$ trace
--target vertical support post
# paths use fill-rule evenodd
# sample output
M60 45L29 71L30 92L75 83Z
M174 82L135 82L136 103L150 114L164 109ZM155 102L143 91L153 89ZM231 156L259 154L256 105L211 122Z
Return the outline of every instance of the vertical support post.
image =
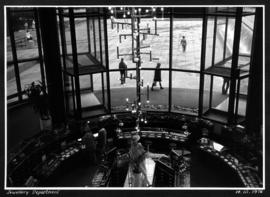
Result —
M263 124L267 125L263 116L264 111L263 110L263 96L268 97L269 93L265 88L265 96L263 93L263 83L267 84L270 82L264 77L269 76L269 68L264 64L263 59L265 56L263 41L263 25L264 27L263 21L263 17L264 13L262 7L256 8L254 27L252 46L251 54L250 69L249 83L248 90L247 102L246 115L246 124L247 132L257 137L261 137L262 133ZM269 113L269 105L266 100L264 106L266 115ZM265 68L265 73L263 73L263 65Z
M101 79L102 85L102 100L103 106L105 102L104 91L104 79L103 72L101 72L101 76L102 80Z
M119 47L117 45L117 59L119 59Z
M241 32L242 14L242 8L237 8L236 13L235 27L234 36L233 48L232 61L231 71L230 75L231 75L230 94L229 98L228 115L228 124L234 124L236 120L235 117L234 111L235 97L236 82L237 74L238 59L239 53L239 49Z
M217 29L217 16L215 16L214 23L214 30L213 41L212 56L212 65L210 66L214 66L215 62L215 53L216 43L217 31L216 33Z
M157 20L155 20L155 33L157 36Z
M96 50L96 37L95 32L96 34L95 27L95 19L96 18L92 19L93 30L93 34L94 40L93 38L94 44L94 49L95 59L97 57Z
M171 8L170 11L170 38L169 43L170 41L169 46L169 89L168 102L169 106L168 111L171 112L172 98L172 69L171 71L172 67L172 63L173 49L173 8Z
M34 10L35 25L37 40L38 49L39 59L40 65L41 77L42 83L45 87L45 82L44 65L42 53L41 42L40 30L39 23L38 15L36 7Z
M103 53L102 48L102 44L101 31L101 27L100 16L98 16L98 20L99 32L99 38L100 52L100 57L101 63L103 66L103 62L102 53Z
M61 62L60 50L59 43L59 37L57 27L56 8L39 8L38 11L40 22L40 26L42 37L41 35L42 40L44 55L44 59L46 75L49 103L49 107L52 118L53 124L63 123L65 120L65 112L64 97L62 73Z
M200 74L200 81L199 98L199 107L198 116L201 117L202 117L203 113L203 106L204 88L204 76L205 62L206 46L207 28L207 8L204 8L204 12L202 24L202 35L201 52L201 57Z
M140 74L141 62L140 45L140 19L138 16L137 21L137 47L136 45L137 52L137 56L138 60L136 70L137 73L136 74L137 90L137 103L141 102L141 95L140 78Z
M73 8L69 8L70 29L71 37L72 50L73 60L73 64L75 83L75 89L77 105L77 108L75 116L76 116L76 119L81 119L82 115L81 102L80 87L79 74L78 61L77 52L76 39L75 24L74 17Z
M59 13L59 25L60 35L62 50L62 58L64 74L63 76L64 90L65 102L66 110L65 108L66 116L67 118L67 113L69 113L70 109L69 102L69 98L70 96L68 91L66 94L66 83L69 83L69 77L71 78L72 84L72 91L74 91L73 85L73 81L72 77L68 76L66 72L66 61L67 53L66 40L65 31L63 15L63 9L61 8L58 9ZM72 96L73 104L73 109L75 109L75 103L74 96ZM72 93L73 95L73 92Z
M108 107L108 112L111 113L111 101L110 86L109 63L108 45L108 41L107 26L107 20L108 16L106 11L104 7L104 12L102 13L106 13L103 16L104 31L105 35L104 33L105 50L105 60L106 64L105 62L106 70L107 85Z
M213 88L213 82L214 78L212 74L211 76L210 85L210 90L209 103L209 107L211 110L212 106L212 102Z
M88 53L91 54L91 50L90 35L90 31L89 22L89 18L88 14L86 18L87 28L87 34L88 48ZM88 9L87 10L88 12Z
M132 47L132 58L134 62L135 53L134 55L134 21L135 23L134 18L134 8L132 8L131 13L131 33Z
M237 81L237 93L235 103L236 101L235 112L235 116L237 120L238 112L239 99L240 87L241 82L240 84L241 80L239 78Z

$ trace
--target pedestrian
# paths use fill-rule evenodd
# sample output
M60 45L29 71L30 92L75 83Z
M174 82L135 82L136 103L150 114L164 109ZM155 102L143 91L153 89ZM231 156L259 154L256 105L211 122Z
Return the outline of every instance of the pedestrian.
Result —
M183 37L182 35L182 38L180 42L182 47L183 52L187 51L186 50L187 42L184 35Z
M223 77L222 93L223 94L227 94L230 84L230 79L225 77Z
M157 63L157 65L155 69L154 78L154 80L151 88L152 92L154 90L154 86L156 86L156 83L159 82L160 88L161 89L165 89L162 87L161 80L161 72L160 68L161 64L159 63Z
M121 84L124 84L125 82L127 67L127 65L125 63L123 58L121 58L121 62L119 64L120 76Z

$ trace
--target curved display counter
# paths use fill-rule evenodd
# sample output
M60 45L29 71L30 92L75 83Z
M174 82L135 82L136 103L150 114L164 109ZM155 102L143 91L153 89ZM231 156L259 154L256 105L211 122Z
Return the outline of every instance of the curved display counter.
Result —
M149 125L141 127L140 133L142 143L148 151L150 146L151 152L159 154L160 153L168 155L169 160L163 159L154 160L155 164L155 168L152 174L152 187L196 187L200 185L194 183L199 176L192 170L196 164L191 162L198 156L194 152L199 151L199 157L205 154L209 156L211 162L219 161L223 164L229 167L229 171L238 177L241 183L235 187L262 188L262 182L256 167L244 158L239 158L237 153L225 145L222 145L210 138L204 138L205 135L210 137L213 127L213 123L201 119L190 117L175 115L159 114L155 116L148 117ZM27 187L46 186L49 181L55 177L61 178L61 174L66 170L76 170L69 167L76 163L86 161L85 147L82 142L81 139L84 134L80 127L75 127L70 130L52 131L44 131L40 134L35 136L24 143L16 154L10 154L7 171L8 182L8 186L19 187ZM133 116L123 115L114 115L91 120L91 128L95 136L98 136L97 131L103 127L106 128L108 135L107 145L104 158L98 163L97 169L92 178L88 183L82 186L95 187L123 187L125 182L128 170L128 164L121 168L117 167L118 157L117 153L122 149L125 154L130 146L128 142L134 132L133 121ZM190 165L185 170L179 171L184 160ZM183 161L180 159L176 165L173 159L185 157ZM174 177L176 173L178 178Z

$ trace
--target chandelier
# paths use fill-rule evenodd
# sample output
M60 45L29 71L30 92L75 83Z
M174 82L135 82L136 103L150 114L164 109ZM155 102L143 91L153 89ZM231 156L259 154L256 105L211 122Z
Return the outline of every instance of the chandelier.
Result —
M144 82L140 75L141 66L142 62L142 54L149 55L149 60L152 61L152 56L151 45L144 45L140 43L146 39L148 35L158 36L157 29L157 8L154 7L150 8L136 8L122 7L118 8L114 7L109 7L109 12L111 16L111 23L112 30L116 24L117 28L117 31L119 34L119 43L123 43L122 42L122 38L126 39L127 37L131 37L131 53L121 54L119 49L119 45L118 43L116 47L117 53L117 60L121 56L131 56L133 61L136 65L136 76L134 76L130 73L129 79L133 79L136 80L136 97L134 101L130 101L129 98L126 98L126 111L130 111L132 114L136 115L136 124L134 133L140 132L140 123L148 124L148 122L142 111L141 94L142 96L141 90L144 86ZM148 23L146 27L142 27L141 19L143 18L149 18L153 20L154 26L154 32L150 27ZM124 26L128 26L132 29L129 33L123 32L119 33L121 26L124 30ZM149 84L147 84L147 88L146 95L147 98L146 103L149 104ZM161 12L162 20L164 16L164 8L159 8ZM127 20L122 21L118 20L119 18L124 19L130 18L130 22ZM148 49L148 51L144 50ZM144 51L140 50L143 49Z

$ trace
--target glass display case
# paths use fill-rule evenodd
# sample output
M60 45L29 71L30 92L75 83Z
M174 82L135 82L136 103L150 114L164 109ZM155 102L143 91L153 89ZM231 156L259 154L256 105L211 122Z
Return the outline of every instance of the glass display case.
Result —
M108 66L106 62L108 57L105 51L106 43L106 22L103 8L89 8L85 9L75 8L77 9L70 8L68 9L58 8L60 37L61 41L62 60L63 78L64 78L65 90L66 110L68 114L77 118L83 118L89 115L88 113L105 113L108 108L107 97L105 100L105 91L108 91L107 86L107 76L106 71Z
M247 91L252 44L255 13L253 9L233 8L235 9L228 8L224 9L218 8L208 10L207 25L206 53L205 60L205 66L202 70L204 74L204 93L208 92L209 96L207 97L208 101L206 104L204 101L203 112L203 117L231 124L242 122L245 118L245 114L247 98Z

